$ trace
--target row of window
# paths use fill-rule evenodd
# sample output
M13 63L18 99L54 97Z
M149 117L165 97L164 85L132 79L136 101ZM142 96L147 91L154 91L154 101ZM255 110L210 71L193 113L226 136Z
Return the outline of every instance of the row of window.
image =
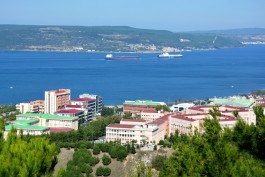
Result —
M116 133L123 132L127 132L131 133L132 132L136 132L133 130L120 130L112 129L108 129L107 132L118 132Z
M107 133L107 136L116 136L129 137L135 137L135 135L129 134L119 134Z

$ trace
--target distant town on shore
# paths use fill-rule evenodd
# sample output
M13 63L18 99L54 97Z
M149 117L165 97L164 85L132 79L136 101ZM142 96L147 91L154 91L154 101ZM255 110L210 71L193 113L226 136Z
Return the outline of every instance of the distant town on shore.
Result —
M0 50L5 51L38 51L61 52L177 52L193 50L211 50L225 48L241 47L247 44L265 44L265 29L254 28L252 29L243 29L207 31L181 32L173 32L165 30L157 30L141 29L124 26L92 26L88 27L84 26L55 26L19 25L0 25Z

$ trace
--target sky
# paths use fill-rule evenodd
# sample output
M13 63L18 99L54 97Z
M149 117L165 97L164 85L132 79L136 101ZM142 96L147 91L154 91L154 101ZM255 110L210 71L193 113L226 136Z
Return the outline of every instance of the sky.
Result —
M101 26L129 26L138 28L153 29L160 29L174 31L186 31L209 30L229 29L240 28L265 28L265 0L92 0L6 0L0 0L0 24L12 24L35 25L56 25Z

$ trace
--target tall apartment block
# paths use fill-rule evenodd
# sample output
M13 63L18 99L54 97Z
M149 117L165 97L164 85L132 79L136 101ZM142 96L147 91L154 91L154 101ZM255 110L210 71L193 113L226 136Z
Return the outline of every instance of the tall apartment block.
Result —
M96 114L100 115L102 111L103 104L102 97L97 95L87 94L83 94L78 96L80 97L78 98L89 98L94 100L96 101L95 105L96 103L95 110L95 114ZM89 105L88 107L90 107ZM92 107L91 109L93 109ZM92 102L91 103L92 105Z
M57 111L61 109L64 109L65 105L69 104L70 98L70 89L61 89L57 90L45 91L45 109L44 113L47 114L53 114Z

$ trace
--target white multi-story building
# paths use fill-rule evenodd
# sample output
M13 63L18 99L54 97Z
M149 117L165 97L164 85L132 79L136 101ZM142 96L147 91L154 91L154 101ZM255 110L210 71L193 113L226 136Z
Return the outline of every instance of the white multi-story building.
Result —
M148 121L146 122L151 122L157 119L162 117L167 114L169 113L158 111L144 111L140 113L141 120L142 119Z
M53 114L57 111L64 108L65 106L65 105L69 104L70 98L70 89L61 89L57 90L45 91L45 109L44 113L47 114Z
M124 119L119 123L121 124L112 124L106 127L106 141L120 141L122 145L123 144L129 143L135 140L137 144L152 143L157 143L162 139L164 138L165 130L166 130L165 125L167 121L167 119L159 118L162 120L157 120L153 122L147 123L147 122L143 120L128 119Z
M124 119L118 124L112 124L106 127L106 141L121 141L122 144L125 144L132 141L132 140L136 140L138 144L145 142L154 142L158 143L166 135L174 134L178 132L178 134L188 134L186 135L194 134L195 131L202 133L204 132L202 125L206 118L212 119L211 115L207 112L213 107L207 106L198 106L194 107L186 108L186 113L183 114L179 113L171 113L173 114L164 113L165 115L159 118L160 114L154 113L147 114L143 112L143 120ZM236 124L238 119L242 119L244 121L248 124L256 124L256 117L253 110L239 107L227 106L218 107L220 114L222 115L217 117L222 128L233 128ZM238 117L233 116L235 111L238 112ZM155 119L152 122L151 119Z
M16 104L16 110L17 110L21 113L23 114L28 112L31 113L44 113L44 101L42 100L35 100L37 101L32 101L28 103L22 103Z
M73 109L78 110L82 110L84 113L84 119L88 121L91 121L93 117L94 113L91 108L82 106L83 105L71 105L71 102L70 105L66 105L65 108L65 110L71 110Z
M173 105L171 106L170 109L172 112L185 112L185 109L191 107L195 106L194 105L194 103L179 103L181 104Z
M83 110L73 109L62 109L54 113L57 115L62 116L77 117L79 118L77 119L81 122L84 121L85 117L84 112Z
M256 124L256 117L254 112L253 109L243 108L244 107L226 106L219 106L218 109L222 115L230 116L234 116L234 113L232 112L238 112L239 118L242 118L246 123L250 125L251 124ZM191 107L187 108L185 113L188 114L206 114L210 112L208 111L212 109L212 106L193 106L195 107Z
M78 98L88 98L96 100L96 105L95 114L100 115L102 111L103 104L102 97L97 95L89 94L82 94L78 96L80 97Z

